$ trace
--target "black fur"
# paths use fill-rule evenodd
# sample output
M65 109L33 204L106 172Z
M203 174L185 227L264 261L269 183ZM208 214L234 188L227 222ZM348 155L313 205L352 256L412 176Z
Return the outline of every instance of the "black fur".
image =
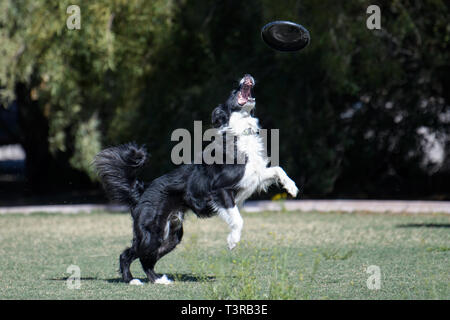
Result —
M189 164L180 166L171 172L155 179L144 189L144 184L137 179L137 172L144 164L147 158L147 151L133 143L108 148L99 153L94 162L105 190L111 199L129 206L133 220L133 238L131 247L127 248L120 256L120 271L124 282L129 282L133 279L130 269L131 263L138 258L150 282L154 282L158 278L154 271L154 266L159 259L172 250L181 241L183 234L182 219L186 211L190 209L200 218L210 217L217 213L217 208L231 208L235 205L234 198L238 190L237 186L244 174L246 164L215 164L211 165L201 164ZM212 112L212 123L216 128L227 124L231 113L238 108L236 96L239 90L234 90L225 104L220 105ZM164 234L168 224L168 234Z
M101 181L111 200L132 206L138 202L143 190L143 184L137 181L136 176L137 172L145 163L147 159L147 151L142 147L138 147L134 142L116 147L103 150L96 156L95 165Z

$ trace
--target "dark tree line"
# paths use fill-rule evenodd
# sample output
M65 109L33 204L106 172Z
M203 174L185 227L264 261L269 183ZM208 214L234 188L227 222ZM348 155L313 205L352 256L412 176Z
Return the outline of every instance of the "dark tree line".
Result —
M100 148L133 140L147 145L152 155L146 177L154 177L170 169L171 133L176 128L193 129L193 120L209 123L211 110L226 98L234 82L246 72L256 77L257 114L264 128L280 128L280 163L302 188L305 197L414 198L450 198L449 130L450 112L449 104L450 72L449 46L450 36L449 4L445 1L380 1L382 30L368 30L366 25L368 1L195 1L100 1L79 3L82 18L80 31L66 29L68 1L30 2L3 1L0 7L5 14L0 19L0 39L4 51L0 58L0 81L3 105L16 98L26 121L22 128L31 173L38 166L56 186L75 180L84 185L95 179L90 162ZM267 47L260 39L260 27L273 20L292 20L305 26L311 33L311 44L299 53L279 53ZM42 161L32 160L35 153L39 153ZM41 179L30 174L31 183Z

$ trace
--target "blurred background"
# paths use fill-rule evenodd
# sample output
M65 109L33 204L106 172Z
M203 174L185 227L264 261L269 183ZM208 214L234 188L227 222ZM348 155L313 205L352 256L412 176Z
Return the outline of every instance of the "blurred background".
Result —
M76 203L105 201L91 164L93 158L102 148L130 141L146 144L151 154L149 165L143 175L145 179L155 178L175 167L170 160L171 149L177 142L169 141L172 130L184 127L192 132L194 119L209 125L212 109L227 98L230 91L244 73L251 73L256 80L257 115L263 128L280 128L280 164L301 189L303 199L405 199L450 200L450 49L450 3L444 0L408 1L319 1L307 0L147 1L103 0L91 1L28 1L0 0L0 205L40 203ZM261 40L260 29L272 20L289 20L302 24L311 32L311 44L298 53L280 53L269 48ZM368 30L366 7L376 3L381 9L381 30ZM69 30L66 25L68 5L79 5L81 12L81 30ZM260 198L268 198L280 190L275 189Z

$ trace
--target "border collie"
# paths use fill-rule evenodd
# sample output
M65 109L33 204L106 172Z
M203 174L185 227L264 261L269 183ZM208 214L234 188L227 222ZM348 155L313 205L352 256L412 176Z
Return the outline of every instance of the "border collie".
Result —
M133 220L133 238L131 247L124 250L120 257L120 271L123 281L132 284L142 284L138 279L134 279L130 271L130 264L138 258L150 282L167 284L171 282L166 276L158 277L154 270L155 265L159 259L174 249L183 237L183 220L186 210L192 210L200 219L217 215L228 224L231 230L227 238L228 248L233 249L240 240L243 221L238 209L247 198L257 191L266 191L270 185L280 183L294 198L298 192L296 185L280 167L268 167L269 161L265 155L263 141L259 134L258 118L253 117L255 101L250 92L256 83L251 75L246 75L240 80L238 88L232 91L227 101L214 109L212 113L212 124L219 134L233 136L233 159L241 157L245 161L222 164L184 164L146 185L137 178L137 171L146 163L147 155L145 148L131 143L105 149L96 156L94 163L103 186L110 199L129 206Z

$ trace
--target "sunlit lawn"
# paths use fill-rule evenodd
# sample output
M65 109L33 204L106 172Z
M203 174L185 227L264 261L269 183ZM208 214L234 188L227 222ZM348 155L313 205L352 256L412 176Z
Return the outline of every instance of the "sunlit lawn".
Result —
M176 280L172 285L154 285L146 282L144 286L132 286L122 283L118 274L118 256L131 241L131 219L128 214L99 213L68 215L57 214L0 215L0 299L450 299L450 217L446 215L397 215L358 213L353 214L309 212L243 213L245 223L241 244L234 250L229 252L226 246L227 225L218 218L200 220L190 213L185 223L185 237L180 245L158 263L156 271ZM69 289L67 282L69 265L78 265L81 272L81 289ZM367 268L372 265L378 266L380 271L380 290L370 290L367 285ZM145 276L137 260L132 266L134 276L143 280Z

